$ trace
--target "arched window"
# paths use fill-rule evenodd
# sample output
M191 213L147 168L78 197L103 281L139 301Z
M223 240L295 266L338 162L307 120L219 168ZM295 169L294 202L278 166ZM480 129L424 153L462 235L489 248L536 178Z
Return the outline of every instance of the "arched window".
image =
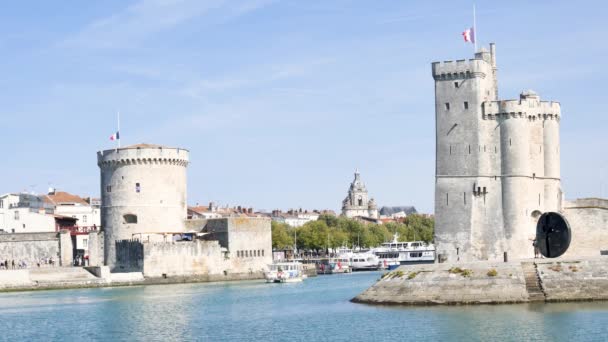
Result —
M137 216L133 214L125 214L124 216L123 214L124 223L131 224L136 224L138 221Z
M363 205L363 201L361 197L359 197L358 201L358 205L361 206Z

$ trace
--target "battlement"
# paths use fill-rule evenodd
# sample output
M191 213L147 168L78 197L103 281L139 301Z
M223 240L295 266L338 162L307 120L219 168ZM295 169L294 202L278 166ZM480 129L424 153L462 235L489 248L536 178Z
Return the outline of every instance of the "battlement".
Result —
M454 61L432 62L432 72L435 80L462 79L477 77L484 78L488 75L491 76L496 65L495 60L495 46L492 42L490 45L490 52L482 48L476 53L474 59L463 59Z
M510 116L513 118L525 118L534 120L539 119L554 119L559 120L561 113L560 103L555 101L541 101L538 95L530 90L521 94L519 100L509 100L487 101L482 104L482 113L484 119L494 119L503 116Z
M126 165L166 164L171 165L187 166L189 162L189 153L187 149L165 147L153 145L136 145L133 147L128 147L101 151L97 153L99 167L112 167Z
M489 63L481 59L471 59L467 60L462 60L438 62L432 63L432 69L434 80L451 79L462 79L476 77L484 78L488 75L491 75L492 67Z

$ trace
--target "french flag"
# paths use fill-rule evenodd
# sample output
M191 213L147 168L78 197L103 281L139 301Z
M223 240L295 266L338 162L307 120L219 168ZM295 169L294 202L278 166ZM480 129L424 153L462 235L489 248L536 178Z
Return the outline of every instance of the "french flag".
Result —
M110 140L113 141L121 139L120 138L118 130L117 132L110 136Z
M470 29L466 29L462 34L463 37L465 42L475 43L475 35L474 28L468 28Z

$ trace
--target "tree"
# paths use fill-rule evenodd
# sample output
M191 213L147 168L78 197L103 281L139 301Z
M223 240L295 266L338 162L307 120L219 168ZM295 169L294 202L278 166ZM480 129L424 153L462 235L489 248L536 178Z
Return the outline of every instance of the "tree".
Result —
M272 243L272 247L278 249L283 249L288 247L292 247L294 242L293 238L293 234L290 230L290 226L284 223L277 222L275 221L271 221Z
M405 223L408 228L414 236L411 241L415 239L424 241L428 243L429 242L433 241L434 229L434 219L432 218L416 214L406 216Z

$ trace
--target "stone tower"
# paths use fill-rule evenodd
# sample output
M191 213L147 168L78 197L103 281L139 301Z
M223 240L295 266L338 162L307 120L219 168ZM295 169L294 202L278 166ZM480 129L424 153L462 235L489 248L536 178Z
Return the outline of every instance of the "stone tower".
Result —
M498 100L498 93L495 44L490 44L490 51L482 50L476 53L473 59L432 63L432 70L435 86L436 136L435 239L439 261L502 260L505 251L510 259L534 257L533 243L537 219L545 211L560 211L561 191L559 161L559 124L561 113L559 103L542 101L537 94L531 91L523 92L518 100Z
M343 200L342 211L342 215L349 217L358 217L358 216L374 218L378 218L378 213L377 206L373 198L369 199L367 190L364 184L361 180L360 174L358 170L356 170L354 175L355 177L350 186L347 197Z
M104 251L105 263L113 270L116 260L115 241L125 239L142 239L143 235L151 234L152 238L162 236L154 233L173 232L181 232L185 230L184 221L187 216L186 188L187 184L187 167L190 153L184 149L145 144L131 146L99 152L97 157L101 175L101 224L104 231L105 247Z

